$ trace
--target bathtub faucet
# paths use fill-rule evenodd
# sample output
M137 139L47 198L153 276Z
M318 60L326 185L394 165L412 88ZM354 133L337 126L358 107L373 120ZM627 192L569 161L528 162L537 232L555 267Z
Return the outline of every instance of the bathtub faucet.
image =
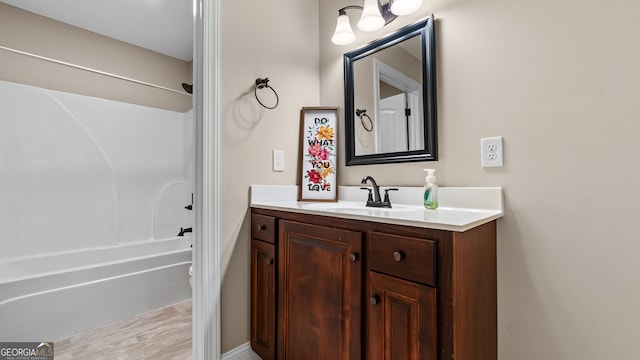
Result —
M189 233L192 232L192 228L191 227L187 228L182 228L181 226L180 231L177 236L184 236L185 233Z

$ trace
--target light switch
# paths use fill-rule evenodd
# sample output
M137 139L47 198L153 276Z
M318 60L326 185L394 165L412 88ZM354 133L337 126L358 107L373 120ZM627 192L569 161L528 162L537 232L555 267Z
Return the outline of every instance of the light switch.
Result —
M273 150L272 153L272 157L273 171L276 172L283 172L284 170L284 151L282 150Z

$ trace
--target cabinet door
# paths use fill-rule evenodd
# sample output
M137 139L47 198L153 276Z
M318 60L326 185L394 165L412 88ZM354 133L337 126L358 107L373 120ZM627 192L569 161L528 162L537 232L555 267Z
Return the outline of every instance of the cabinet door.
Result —
M369 303L367 307L368 332L367 349L367 359L372 360L435 360L437 355L436 348L436 289L415 283L373 272L369 272Z
M260 241L252 240L251 243L251 347L263 360L274 360L276 355L275 336L276 330L275 313L276 309L275 296L275 279L276 275L275 256L275 249L274 245Z
M278 298L278 360L359 360L361 356L362 339L361 334L361 281L362 267L360 257L362 238L362 233L281 220L278 250L279 259Z

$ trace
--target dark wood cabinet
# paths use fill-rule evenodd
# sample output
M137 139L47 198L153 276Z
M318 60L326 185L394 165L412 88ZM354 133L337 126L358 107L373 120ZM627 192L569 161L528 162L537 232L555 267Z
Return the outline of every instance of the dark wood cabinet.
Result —
M275 341L276 327L276 300L275 285L276 277L275 254L275 245L256 240L251 240L251 345L254 351L263 359L268 360L272 360L276 359L276 345Z
M367 307L367 359L374 360L394 360L398 359L417 360L427 360L436 359L436 329L436 289L416 283L403 280L374 272L369 272L369 303Z
M251 314L250 341L252 349L264 360L276 360L276 290L277 268L276 249L275 245L277 234L276 217L256 214L251 215Z
M361 325L360 304L362 288L361 281L362 267L360 258L362 239L361 233L315 225L286 221L281 221L279 225L280 231L278 247L279 256L278 319L278 359L315 359L319 360L350 359L360 359L361 335Z
M492 221L463 232L449 231L257 208L252 208L252 255L251 346L264 359L295 360L303 359L324 360L452 360L497 360L496 221Z
M436 255L437 241L428 239L403 236L377 232L371 232L368 237L369 271L368 275L369 285L369 304L367 310L367 360L393 360L397 359L418 360L437 360L437 324Z

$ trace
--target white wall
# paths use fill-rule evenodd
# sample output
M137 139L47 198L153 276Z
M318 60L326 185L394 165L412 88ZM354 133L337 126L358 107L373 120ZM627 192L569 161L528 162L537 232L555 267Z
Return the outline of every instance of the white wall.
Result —
M504 360L575 359L640 359L638 343L640 289L638 285L640 241L633 227L640 217L635 189L640 182L638 100L640 52L640 3L621 0L512 1L496 0L474 1L438 0L425 1L421 14L392 22L391 27L361 38L353 46L337 47L330 42L337 9L349 3L345 0L320 1L321 104L342 104L342 53L431 13L436 16L439 162L342 167L339 176L341 185L357 185L363 175L372 175L383 185L421 185L425 178L421 168L436 167L441 186L505 186L506 216L498 222L498 272L499 358ZM505 166L501 168L480 168L479 138L504 135Z

